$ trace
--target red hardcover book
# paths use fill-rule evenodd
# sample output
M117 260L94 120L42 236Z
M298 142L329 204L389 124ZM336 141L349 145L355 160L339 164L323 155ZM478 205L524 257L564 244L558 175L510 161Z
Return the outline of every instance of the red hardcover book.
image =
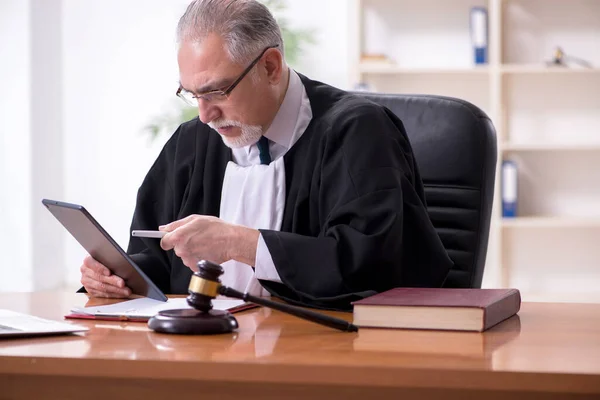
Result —
M520 292L516 289L460 289L438 288L396 288L385 292L354 302L354 324L361 327L449 330L476 331L482 332L518 313L521 302Z

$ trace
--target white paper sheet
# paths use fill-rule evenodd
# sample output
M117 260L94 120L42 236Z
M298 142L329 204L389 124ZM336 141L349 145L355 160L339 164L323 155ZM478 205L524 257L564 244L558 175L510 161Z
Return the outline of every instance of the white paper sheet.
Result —
M23 336L32 336L52 334L62 334L87 331L88 328L72 324L46 319L31 315L16 312L4 309L0 309L0 338L6 337Z
M160 301L149 298L136 298L138 299L129 300L109 305L92 307L76 308L72 309L71 312L100 316L116 316L139 317L145 317L149 318L155 315L160 311L171 309L191 308L187 303L185 298L172 298L165 302ZM213 309L220 310L227 310L245 304L244 300L232 299L212 299Z

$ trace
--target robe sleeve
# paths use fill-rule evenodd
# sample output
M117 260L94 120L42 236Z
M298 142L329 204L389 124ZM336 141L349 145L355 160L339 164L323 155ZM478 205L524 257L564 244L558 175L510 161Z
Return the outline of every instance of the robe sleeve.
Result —
M268 230L261 230L283 284L265 281L260 281L271 293L294 303L328 309L351 309L351 302L394 287L407 286L440 287L452 264L427 214L422 185L402 123L388 110L375 105L367 104L346 113L346 118L331 125L331 131L327 133L321 161L320 181L317 206L322 228L317 236L306 236L293 233Z

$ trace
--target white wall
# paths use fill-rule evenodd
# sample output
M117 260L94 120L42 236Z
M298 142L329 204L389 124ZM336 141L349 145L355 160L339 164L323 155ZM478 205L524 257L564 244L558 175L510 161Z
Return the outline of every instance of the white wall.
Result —
M19 290L30 290L34 287L31 272L32 248L30 204L31 195L30 112L30 101L29 6L28 2L20 0L0 0L0 144L0 291Z
M179 77L176 62L175 29L178 20L189 2L185 0L0 0L0 39L2 59L0 63L0 183L3 189L0 198L0 216L6 228L1 230L0 290L41 290L62 287L73 289L79 286L79 266L86 252L39 203L43 197L83 204L123 248L129 241L129 227L139 185L167 138L167 133L151 143L142 128L156 116L171 109L178 100L174 95ZM305 55L295 68L309 77L343 88L348 88L347 11L346 0L288 0L287 16L292 26L315 29L317 44L308 48ZM37 280L33 280L32 270L37 270Z
M166 138L150 143L142 128L174 101L179 101L174 95L177 88L178 76L176 60L175 29L178 18L188 3L184 1L140 0L130 1L112 0L90 1L65 0L63 25L65 122L64 137L65 180L66 184L64 197L67 201L83 204L123 248L127 247L131 219L137 190ZM68 267L68 283L73 284L79 281L78 267L86 252L70 237L66 241L66 263Z
M66 270L64 242L65 232L41 203L42 198L61 198L64 192L64 139L63 135L64 119L63 82L62 11L62 0L37 0L30 3L30 58L31 62L30 75L30 118L31 190L30 206L31 224L32 254L31 267L33 271L33 290L53 289L63 284Z
M350 2L346 0L287 0L289 7L285 15L289 17L291 26L296 26L306 29L312 29L315 36L315 44L308 48L305 54L294 68L310 78L344 89L350 89L352 85L349 78L349 39L348 41Z

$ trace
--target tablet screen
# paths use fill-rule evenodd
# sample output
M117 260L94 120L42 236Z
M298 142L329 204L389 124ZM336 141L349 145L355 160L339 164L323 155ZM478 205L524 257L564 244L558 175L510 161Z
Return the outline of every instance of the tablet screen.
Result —
M122 278L133 293L159 300L166 301L167 297L162 292L143 272L126 253L110 236L83 206L54 200L43 199L42 202L46 207L70 233L87 251L92 257L107 267L114 274Z

